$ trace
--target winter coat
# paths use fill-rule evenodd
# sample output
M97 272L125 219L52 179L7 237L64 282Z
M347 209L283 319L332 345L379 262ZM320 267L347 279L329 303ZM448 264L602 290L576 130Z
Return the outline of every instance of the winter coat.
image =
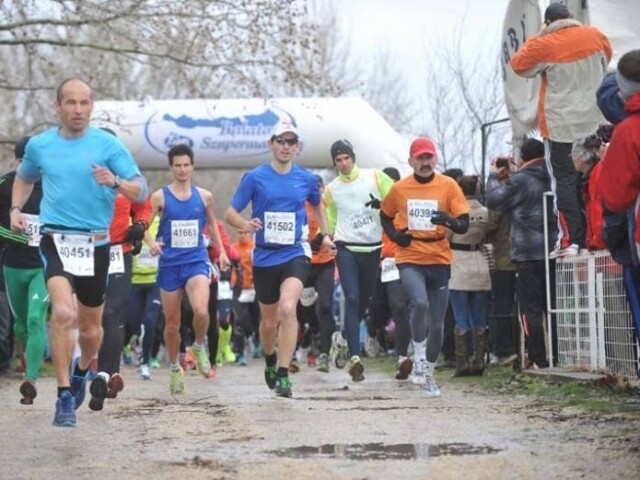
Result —
M511 257L514 262L519 262L545 259L544 219L543 208L543 194L550 190L550 178L544 158L527 161L519 171L513 174L502 183L494 172L490 175L487 184L487 206L491 209L509 213L511 217ZM552 210L553 205L552 199L547 199L547 209L548 240L549 245L553 245L557 236L556 218Z
M489 267L481 248L488 226L488 210L475 199L469 199L469 228L465 234L453 234L450 241L453 258L451 266L451 275L449 285L449 290L472 291L490 291L491 285Z
M529 38L513 57L510 64L516 74L526 77L542 76L538 108L538 122L542 136L556 142L572 143L579 136L594 133L603 119L597 104L595 96L612 55L612 49L609 41L603 33L595 27L583 25L574 19L563 19L552 22L538 35Z

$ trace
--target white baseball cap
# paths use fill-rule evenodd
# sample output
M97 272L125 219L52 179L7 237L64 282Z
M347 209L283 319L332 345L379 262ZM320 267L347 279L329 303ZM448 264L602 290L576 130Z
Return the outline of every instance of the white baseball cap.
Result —
M297 130L294 124L289 120L281 120L272 128L272 137L280 136L285 133L292 133L298 136Z

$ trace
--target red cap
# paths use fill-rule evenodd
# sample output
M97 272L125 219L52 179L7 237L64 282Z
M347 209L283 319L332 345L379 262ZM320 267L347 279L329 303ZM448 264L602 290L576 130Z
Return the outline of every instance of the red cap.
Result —
M410 157L417 157L423 154L427 153L432 155L436 155L436 147L432 140L427 138L421 137L413 141L410 147Z

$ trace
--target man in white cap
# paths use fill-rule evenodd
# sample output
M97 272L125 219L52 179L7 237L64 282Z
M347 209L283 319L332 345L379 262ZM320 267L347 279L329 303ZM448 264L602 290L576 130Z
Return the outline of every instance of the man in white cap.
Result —
M271 162L254 168L243 177L232 199L226 214L226 221L237 229L255 234L255 247L253 255L253 275L256 294L260 305L261 317L259 330L266 361L265 378L268 387L275 390L278 397L288 398L292 396L289 367L296 345L298 330L296 307L305 282L310 272L311 248L318 248L323 243L334 252L335 248L327 234L327 222L315 176L305 168L292 163L298 149L299 139L295 125L289 121L280 121L273 129L268 145L273 155ZM307 200L312 204L321 230L309 244L305 204ZM246 220L240 214L251 203L252 207L251 220ZM278 348L276 352L276 337Z

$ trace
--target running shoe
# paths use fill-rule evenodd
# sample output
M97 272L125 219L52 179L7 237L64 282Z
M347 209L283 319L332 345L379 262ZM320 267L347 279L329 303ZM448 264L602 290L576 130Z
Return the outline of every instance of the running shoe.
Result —
M300 370L300 366L297 360L294 357L291 362L289 366L289 372L293 374L298 373Z
M364 365L363 365L359 356L353 356L350 360L350 364L348 372L354 382L362 382L365 378L363 374L364 370Z
M90 390L91 398L89 402L89 408L94 411L101 411L104 405L104 401L107 396L109 388L108 386L109 376L106 372L99 372L92 382L91 381Z
M266 383L269 389L273 389L276 387L277 375L277 371L275 366L267 366L266 365L264 374Z
M75 411L75 398L71 392L66 389L58 398L56 401L56 408L53 423L52 421L53 426L64 427L73 427L77 426L77 419Z
M74 374L77 365L79 361L80 357L77 357L72 363L70 369L70 390L75 400L75 409L78 409L84 401L86 394L86 385L88 377L89 369L84 376L77 376Z
M151 358L149 362L149 366L153 369L157 369L161 368L161 364L159 360L156 358Z
M199 348L192 346L189 351L191 355L194 359L196 368L199 373L206 378L208 379L211 368L211 364L209 360L208 355L203 346Z
M307 366L309 367L313 367L317 366L317 357L313 353L309 353L307 356Z
M151 375L149 365L147 364L141 364L140 367L140 375L143 380L147 380L151 379Z
M113 373L110 377L108 381L108 391L106 397L112 399L116 398L119 393L124 389L124 383L123 379L119 373Z
M328 373L330 368L329 365L329 357L326 353L322 353L318 356L317 365L318 363L317 369L319 372Z
M292 398L292 384L289 377L277 377L275 385L276 396L283 398Z
M368 337L365 344L365 352L368 357L373 358L377 357L380 353L381 348L377 338L373 337Z
M340 331L333 332L330 354L331 359L335 366L340 369L344 368L347 362L348 358L348 347L346 339L345 340Z
M427 396L430 397L441 397L441 391L437 386L433 376L425 376L425 385L424 389Z
M246 357L244 354L240 354L236 359L236 363L241 366L247 366L248 364L248 362Z
M395 378L398 380L406 380L409 376L412 371L413 367L413 363L410 357L400 356L398 359L396 366L396 373Z
M37 392L35 384L32 380L26 378L21 385L19 390L22 397L19 402L24 405L29 405L33 404L33 400L37 397Z
M409 380L412 384L417 385L425 385L426 381L426 360L420 359L413 363L413 368L409 376Z
M181 367L179 370L172 370L170 373L170 390L172 395L185 394L184 377L184 371Z
M123 346L123 349L122 356L123 362L127 365L131 365L133 362L133 350L130 344Z

